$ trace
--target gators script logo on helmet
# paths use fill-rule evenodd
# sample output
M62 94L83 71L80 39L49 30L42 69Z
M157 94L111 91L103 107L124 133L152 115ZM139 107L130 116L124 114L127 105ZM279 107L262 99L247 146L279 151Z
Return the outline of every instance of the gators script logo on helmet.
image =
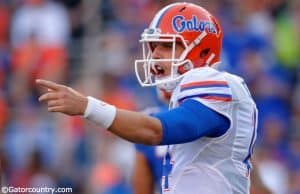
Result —
M163 89L171 90L175 87L181 77L187 72L193 68L204 66L211 66L219 62L220 62L221 43L222 43L223 34L220 25L213 15L203 8L197 5L190 3L173 3L163 8L156 14L148 28L142 33L140 41L142 43L143 55L143 59L137 60L135 62L135 70L139 83L143 86L152 86L156 85L165 87ZM168 59L153 59L152 56L153 49L150 45L154 42L167 42L172 43L172 57ZM167 62L171 63L171 73L163 79L157 79L151 70L156 62ZM184 46L184 50L179 57L175 57L176 44L180 44Z
M181 15L176 15L178 16L173 17L172 22L172 26L175 32L181 33L187 30L188 31L198 31L202 32L207 30L209 33L213 33L215 34L217 33L215 25L212 22L208 21L198 21L198 17L194 16L190 20Z

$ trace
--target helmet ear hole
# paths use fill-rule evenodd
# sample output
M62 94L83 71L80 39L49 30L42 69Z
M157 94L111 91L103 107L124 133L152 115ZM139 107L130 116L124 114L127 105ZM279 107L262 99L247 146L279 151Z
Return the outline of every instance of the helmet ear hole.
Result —
M203 57L207 56L208 52L209 54L210 48L205 48L207 49L203 49L200 53L200 58L205 58Z

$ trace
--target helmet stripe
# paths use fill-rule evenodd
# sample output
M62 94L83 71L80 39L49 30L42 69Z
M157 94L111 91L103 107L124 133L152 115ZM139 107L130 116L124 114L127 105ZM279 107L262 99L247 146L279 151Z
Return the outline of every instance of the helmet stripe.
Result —
M174 3L172 4L171 4L165 7L156 14L150 25L150 28L157 28L159 25L162 18L169 9L174 6L180 4L178 3Z

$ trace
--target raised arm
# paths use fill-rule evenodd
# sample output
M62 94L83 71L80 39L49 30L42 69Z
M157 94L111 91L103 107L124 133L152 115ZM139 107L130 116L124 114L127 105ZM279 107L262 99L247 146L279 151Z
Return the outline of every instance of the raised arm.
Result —
M53 112L60 112L69 115L79 115L87 117L91 117L92 121L97 119L98 115L87 115L86 112L89 104L89 110L92 109L99 108L96 112L106 119L104 128L108 127L108 130L117 135L129 141L139 143L152 145L156 145L160 143L162 138L162 126L159 119L140 113L126 110L118 109L101 101L94 102L100 104L96 107L93 103L94 99L85 96L71 88L64 85L58 84L51 81L43 80L36 80L36 83L40 86L42 86L48 89L46 93L39 97L39 102L46 102L48 106L48 111ZM99 118L100 120L103 118Z
M48 88L48 91L39 98L39 101L43 102L47 102L49 112L60 112L69 115L82 115L87 119L112 132L122 138L132 142L151 145L165 145L185 143L193 141L204 136L215 137L221 136L226 132L230 125L229 119L199 102L192 99L187 99L182 102L180 106L171 110L161 113L159 113L152 117L142 113L119 109L114 106L92 97L87 97L69 87L44 80L37 80L37 84Z

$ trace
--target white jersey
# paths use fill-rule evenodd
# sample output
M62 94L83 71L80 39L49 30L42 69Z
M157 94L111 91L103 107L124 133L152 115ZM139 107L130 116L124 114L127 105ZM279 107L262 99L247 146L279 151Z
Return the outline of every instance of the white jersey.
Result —
M187 73L175 89L171 97L170 108L176 108L184 99L193 99L198 101L210 108L227 117L230 121L230 127L226 133L219 137L213 138L203 137L188 143L174 145L170 145L169 149L164 161L164 168L162 184L163 194L248 194L250 185L249 174L251 165L249 160L251 156L254 142L256 138L257 118L257 108L242 78L237 76L208 67L203 67L194 69Z

